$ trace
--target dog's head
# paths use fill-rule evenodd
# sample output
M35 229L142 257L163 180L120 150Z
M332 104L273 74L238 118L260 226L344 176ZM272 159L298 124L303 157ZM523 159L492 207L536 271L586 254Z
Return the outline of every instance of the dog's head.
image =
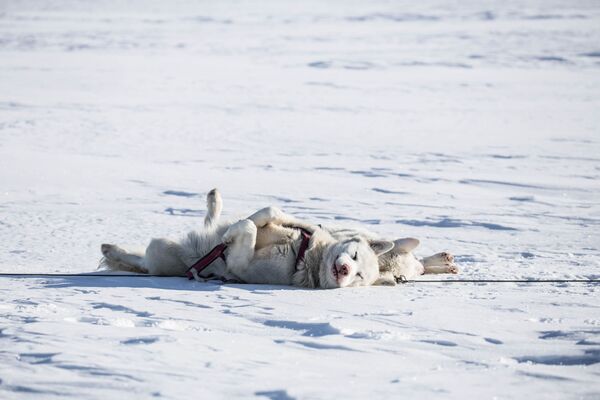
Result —
M394 246L394 242L379 240L367 240L359 236L334 242L327 246L323 254L320 276L321 283L324 288L335 288L353 286L368 286L373 284L379 277L379 271L378 256L390 251Z

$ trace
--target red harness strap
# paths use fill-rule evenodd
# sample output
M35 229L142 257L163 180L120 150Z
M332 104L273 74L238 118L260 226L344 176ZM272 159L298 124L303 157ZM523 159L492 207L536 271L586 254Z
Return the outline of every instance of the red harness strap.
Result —
M302 228L300 228L301 232L302 241L298 252L295 265L296 269L298 269L298 265L300 262L304 260L305 253L309 245L309 242L311 237L311 233L308 231Z
M225 257L224 252L227 248L227 244L221 243L212 249L208 254L201 258L189 268L186 272L186 276L191 280L195 278L194 274L191 270L195 270L196 274L197 275L206 268L218 258L221 257L225 262Z

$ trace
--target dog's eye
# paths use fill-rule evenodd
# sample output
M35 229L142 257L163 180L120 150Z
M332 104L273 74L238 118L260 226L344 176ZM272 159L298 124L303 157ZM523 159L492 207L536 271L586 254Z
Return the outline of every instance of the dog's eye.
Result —
M361 278L362 279L364 279L361 273L357 272L356 275L357 276Z
M357 260L357 252L355 252L355 253L352 257L353 260Z

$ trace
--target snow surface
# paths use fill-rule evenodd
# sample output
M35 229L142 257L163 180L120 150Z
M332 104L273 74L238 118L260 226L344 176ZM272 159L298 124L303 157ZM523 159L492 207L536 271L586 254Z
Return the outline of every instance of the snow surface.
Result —
M444 250L454 253L464 278L600 279L600 3L596 1L371 1L304 2L80 1L0 1L0 272L91 272L97 267L102 241L143 246L153 237L175 237L202 225L205 193L214 186L222 189L227 216L243 216L267 205L277 205L296 216L328 224L357 224L389 237L420 237L419 256ZM178 278L0 278L0 398L7 398L266 398L272 399L383 398L600 398L600 303L597 284L504 284L416 283L391 288L381 287L320 291L271 286L202 284Z

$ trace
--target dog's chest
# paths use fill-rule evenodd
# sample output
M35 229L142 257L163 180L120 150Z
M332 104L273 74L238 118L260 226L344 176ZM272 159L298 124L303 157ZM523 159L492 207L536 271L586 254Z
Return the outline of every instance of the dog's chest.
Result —
M294 267L296 260L296 252L294 248L294 243L286 243L282 244L278 244L267 246L255 251L254 260L260 260L265 261L283 266L290 267Z

